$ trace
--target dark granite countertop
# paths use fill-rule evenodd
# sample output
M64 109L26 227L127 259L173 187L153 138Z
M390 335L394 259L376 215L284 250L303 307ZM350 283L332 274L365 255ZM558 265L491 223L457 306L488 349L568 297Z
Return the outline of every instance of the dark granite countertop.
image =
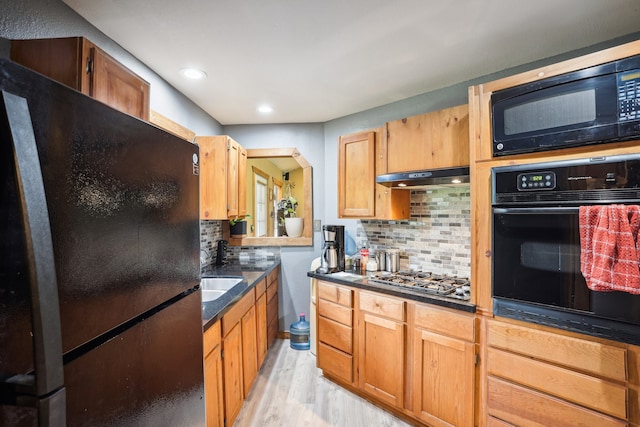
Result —
M450 308L466 312L475 313L476 309L475 305L463 300L459 300L452 298L434 295L401 287L374 282L369 282L368 276L366 276L344 272L329 274L324 274L313 271L309 271L306 276L326 281L361 289L370 290L394 296L416 301Z
M241 277L244 279L215 300L202 303L203 330L207 330L212 325L221 318L223 314L245 295L252 288L270 272L280 264L280 258L265 261L241 263L236 260L222 266L212 266L202 272L201 278L222 277Z

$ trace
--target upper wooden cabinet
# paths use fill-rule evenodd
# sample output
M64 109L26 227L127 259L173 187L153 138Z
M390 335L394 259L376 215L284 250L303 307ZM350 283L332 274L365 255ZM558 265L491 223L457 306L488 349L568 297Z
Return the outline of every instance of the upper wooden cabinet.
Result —
M369 131L340 137L339 146L339 165L338 182L339 188L338 197L339 217L375 217L375 131Z
M410 218L410 192L406 190L394 190L375 183L375 175L385 173L385 152L384 135L381 129L366 131L340 137L339 146L338 203L339 218L406 219Z
M387 159L387 173L393 173L469 165L469 113L468 104L423 114L386 123L387 133L386 145Z
M105 103L118 110L147 121L149 120L149 84L84 37L72 37L70 38L15 40L11 41L11 56L12 60Z
M196 137L195 143L200 146L200 218L206 220L226 220L230 218L246 216L246 172L247 150L227 135L222 136L208 136Z

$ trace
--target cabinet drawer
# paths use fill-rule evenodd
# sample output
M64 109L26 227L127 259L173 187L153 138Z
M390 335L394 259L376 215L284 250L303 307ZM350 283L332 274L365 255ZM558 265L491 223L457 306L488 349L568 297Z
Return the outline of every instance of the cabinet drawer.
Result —
M256 284L255 286L256 300L260 298L259 297L265 293L267 281L266 278Z
M566 336L494 320L488 320L487 342L489 346L499 348L565 366L580 371L623 382L627 381L626 350L600 343Z
M327 373L331 374L350 383L353 383L353 356L344 353L320 342L318 345L318 367Z
M348 288L343 287L326 282L318 281L318 285L317 290L318 294L318 298L324 299L348 307L352 307L352 290Z
M353 312L351 308L342 306L323 299L319 299L317 304L318 308L318 313L319 315L335 321L347 326L352 327L353 325Z
M561 367L503 351L489 347L487 355L487 370L489 375L500 377L519 384L604 413L620 418L627 418L626 408L627 390L624 386L567 369Z
M204 352L205 356L209 354L213 349L221 343L221 328L220 321L218 321L204 332L203 342Z
M522 387L507 382L490 376L487 383L487 414L511 424L521 426L545 426L564 427L583 426L616 427L627 426L626 422L568 403L556 398Z
M353 332L351 328L323 317L318 317L318 340L349 354L353 354Z
M400 321L405 321L405 301L381 295L365 292L360 292L359 297L359 309L365 311L381 316Z
M486 427L517 427L512 424L503 421L494 417L488 415L487 420Z
M278 291L277 285L273 285L271 286L267 286L266 291L267 296L267 300L268 302L271 301L275 294L276 295L277 293L277 289Z
M223 315L222 322L222 336L226 336L229 331L236 325L250 308L255 305L255 292L252 288L248 293L243 296L228 312Z
M429 305L415 304L415 325L419 327L453 337L472 342L475 340L475 316L460 313L443 309L436 308Z
M272 270L272 271L268 273L267 278L267 282L268 286L270 286L275 283L276 285L279 273L279 267L277 267Z

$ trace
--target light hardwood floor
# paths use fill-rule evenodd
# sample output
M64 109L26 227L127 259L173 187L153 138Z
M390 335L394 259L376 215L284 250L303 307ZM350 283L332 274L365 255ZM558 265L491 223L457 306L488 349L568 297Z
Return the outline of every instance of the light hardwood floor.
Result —
M397 427L410 425L323 377L320 370L316 368L316 357L308 351L298 351L290 348L288 340L277 339L274 343L247 399L234 425L238 427L260 426L361 427Z

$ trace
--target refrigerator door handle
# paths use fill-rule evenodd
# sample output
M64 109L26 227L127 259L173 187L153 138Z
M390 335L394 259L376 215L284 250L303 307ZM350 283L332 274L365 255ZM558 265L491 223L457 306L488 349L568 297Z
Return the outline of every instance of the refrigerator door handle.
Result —
M49 218L44 187L39 158L30 112L26 99L2 90L1 100L12 141L16 174L25 234L30 286L34 351L35 378L26 378L22 375L9 379L2 388L13 387L17 395L16 402L32 402L43 410L39 411L39 425L65 425L66 410L60 315L58 299L56 274Z

